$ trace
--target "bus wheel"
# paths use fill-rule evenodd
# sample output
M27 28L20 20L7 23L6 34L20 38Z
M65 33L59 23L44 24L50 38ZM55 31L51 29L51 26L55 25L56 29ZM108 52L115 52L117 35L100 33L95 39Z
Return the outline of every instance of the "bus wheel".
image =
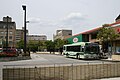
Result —
M69 56L68 52L66 55L67 59Z

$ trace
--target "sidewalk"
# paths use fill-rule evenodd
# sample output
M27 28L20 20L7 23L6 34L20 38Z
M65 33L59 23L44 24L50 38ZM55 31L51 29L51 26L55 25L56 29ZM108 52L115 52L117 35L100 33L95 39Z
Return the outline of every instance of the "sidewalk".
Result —
M98 79L92 79L95 80L120 80L120 77L116 77L114 78L110 78Z
M120 62L119 60L112 60L112 58L107 58L109 59L101 59L101 61L105 61L116 62Z

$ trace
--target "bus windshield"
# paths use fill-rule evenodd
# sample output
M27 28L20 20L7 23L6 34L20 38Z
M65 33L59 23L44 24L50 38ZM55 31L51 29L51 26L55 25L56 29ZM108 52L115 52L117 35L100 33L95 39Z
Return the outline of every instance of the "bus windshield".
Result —
M99 51L99 46L86 46L85 48L85 52L94 53L98 53Z
M80 52L80 47L82 46L67 46L66 52L67 51L71 51L76 52Z

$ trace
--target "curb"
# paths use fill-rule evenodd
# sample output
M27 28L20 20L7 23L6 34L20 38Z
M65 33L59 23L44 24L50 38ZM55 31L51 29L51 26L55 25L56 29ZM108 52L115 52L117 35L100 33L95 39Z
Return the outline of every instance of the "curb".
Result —
M23 56L21 57L0 57L0 62L4 62L13 61L24 60L28 60L32 58L29 56Z
M111 58L111 60L107 59L101 59L101 61L112 62L120 62L120 61L116 60L112 60Z

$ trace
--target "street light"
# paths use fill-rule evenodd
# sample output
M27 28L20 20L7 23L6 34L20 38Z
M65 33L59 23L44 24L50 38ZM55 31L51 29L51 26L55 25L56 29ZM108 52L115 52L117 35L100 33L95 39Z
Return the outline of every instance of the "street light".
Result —
M26 56L26 6L24 5L22 5L22 7L24 11L24 52Z
M6 29L6 51L8 51L8 19L9 17L7 15L6 19L7 17Z

